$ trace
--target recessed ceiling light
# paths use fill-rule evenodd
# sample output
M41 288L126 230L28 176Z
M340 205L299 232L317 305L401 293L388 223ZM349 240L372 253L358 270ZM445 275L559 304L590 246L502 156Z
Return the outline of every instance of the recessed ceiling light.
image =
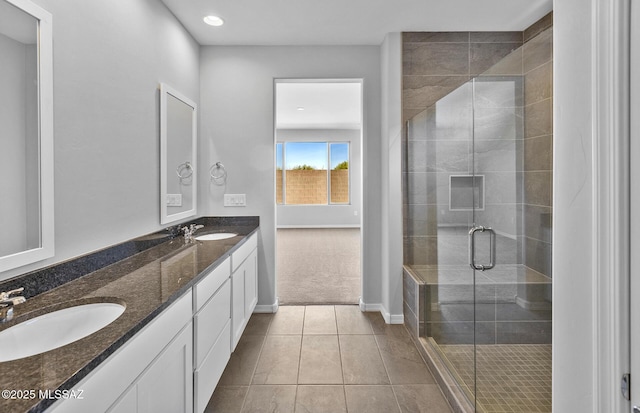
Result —
M220 26L224 24L224 20L218 16L210 15L203 18L204 22L209 25L214 26Z
M303 107L297 107L297 110L299 111L303 111L306 109Z

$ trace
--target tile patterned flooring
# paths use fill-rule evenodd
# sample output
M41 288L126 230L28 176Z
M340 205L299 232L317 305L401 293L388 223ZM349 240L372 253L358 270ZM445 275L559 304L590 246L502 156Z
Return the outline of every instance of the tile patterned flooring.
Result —
M362 313L358 306L346 305L322 306L281 306L276 314L253 314L245 331L206 409L206 413L277 413L448 413L452 411L417 350L403 325L386 325L379 313Z
M473 382L477 379L477 397L478 411L485 413L511 413L522 412L531 413L535 412L550 413L552 396L551 379L552 357L551 344L499 344L497 345L482 345L476 346L477 354L477 371L474 377L474 345L439 345L440 349L466 385L473 389Z

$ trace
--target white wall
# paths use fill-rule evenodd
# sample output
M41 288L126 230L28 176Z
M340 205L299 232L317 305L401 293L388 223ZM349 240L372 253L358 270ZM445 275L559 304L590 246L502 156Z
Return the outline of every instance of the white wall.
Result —
M197 102L199 98L199 46L161 2L152 0L116 2L33 0L53 15L55 187L55 258L0 274L0 279L19 274L111 245L159 229L159 82L165 82Z
M629 3L625 0L569 0L554 2L554 199L553 264L553 411L629 412L629 404L620 394L620 378L629 371L628 244L628 174L627 61L628 45L626 37Z
M629 372L629 354L633 358L638 349L629 349L629 192L628 75L628 31L630 2L626 0L566 0L554 2L554 143L553 320L553 411L616 412L630 412L630 404L620 395L621 374Z
M274 80L280 78L363 79L364 120L363 135L363 174L364 178L362 218L363 254L363 302L375 303L380 302L380 93L380 48L373 46L254 47L212 46L201 48L201 97L200 162L201 172L206 171L213 162L220 161L225 165L229 176L225 188L202 181L200 195L200 214L220 216L241 215L260 215L259 297L258 308L266 311L276 303L275 228ZM247 207L223 207L223 193L243 193L247 194Z
M382 93L382 138L381 142L382 160L382 293L383 314L387 322L396 323L403 323L403 280L402 275L403 253L402 186L402 117L401 113L402 71L402 38L401 33L391 33L386 36L381 49Z
M591 253L593 236L592 217L593 192L591 184L592 176L592 152L593 138L591 105L593 91L591 87L592 66L591 39L593 33L591 9L591 2L582 0L554 1L554 138L554 171L553 274L553 412L577 411L594 412L595 400L593 392L594 368L594 312Z
M278 129L276 133L277 142L349 142L350 152L349 168L350 172L350 205L277 205L277 227L360 227L362 190L361 180L362 176L361 171L362 167L360 142L361 138L361 130L347 129Z

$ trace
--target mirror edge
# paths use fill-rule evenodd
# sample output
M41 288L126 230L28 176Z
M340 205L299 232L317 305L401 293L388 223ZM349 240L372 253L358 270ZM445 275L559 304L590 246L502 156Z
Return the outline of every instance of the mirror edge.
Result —
M0 273L49 258L55 256L54 243L54 162L53 99L53 63L52 14L29 0L5 0L10 4L31 15L38 20L38 62L39 126L40 133L39 140L40 152L39 156L40 202L40 216L41 246L36 248L1 257L0 258ZM4 278L0 276L0 280Z
M160 224L168 224L197 215L197 127L197 104L167 84L161 82L160 85ZM193 208L176 214L168 215L166 202L167 194L167 165L166 161L167 157L167 97L169 94L182 101L193 109L192 118L192 159L193 173L192 190Z

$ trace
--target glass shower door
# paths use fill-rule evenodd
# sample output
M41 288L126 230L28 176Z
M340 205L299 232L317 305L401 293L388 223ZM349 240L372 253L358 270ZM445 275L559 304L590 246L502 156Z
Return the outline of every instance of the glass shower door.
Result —
M472 80L473 135L472 142L474 211L472 226L469 233L469 263L474 273L474 325L475 399L476 411L487 413L504 411L506 405L512 411L545 411L543 403L551 400L545 393L550 381L545 374L545 363L550 361L550 284L547 277L527 266L527 254L531 261L537 253L524 234L523 227L529 215L534 215L537 205L530 205L534 199L526 199L527 191L536 190L531 186L539 184L540 173L526 171L524 155L525 143L524 127L523 76L482 76Z
M467 399L477 412L551 412L551 276L552 205L551 201L552 165L551 73L549 62L536 66L531 58L525 61L523 57L546 49L552 32L548 29L531 41L528 48L519 48L483 74L460 85L409 120L407 129L405 262L412 277L422 281L418 331L454 380L450 387L457 399ZM412 295L406 306L412 308ZM523 74L525 63L531 67Z
M516 379L517 372L510 369L507 361L511 355L505 353L509 348L500 344L508 342L512 332L503 330L507 325L501 322L516 310L514 303L517 296L517 281L519 259L518 244L521 231L523 119L522 96L522 76L488 76L472 79L472 91L473 129L472 133L473 193L474 199L473 222L469 232L469 263L474 274L474 299L475 311L474 334L475 396L476 412L500 411L498 406L518 406L518 387L512 379Z

